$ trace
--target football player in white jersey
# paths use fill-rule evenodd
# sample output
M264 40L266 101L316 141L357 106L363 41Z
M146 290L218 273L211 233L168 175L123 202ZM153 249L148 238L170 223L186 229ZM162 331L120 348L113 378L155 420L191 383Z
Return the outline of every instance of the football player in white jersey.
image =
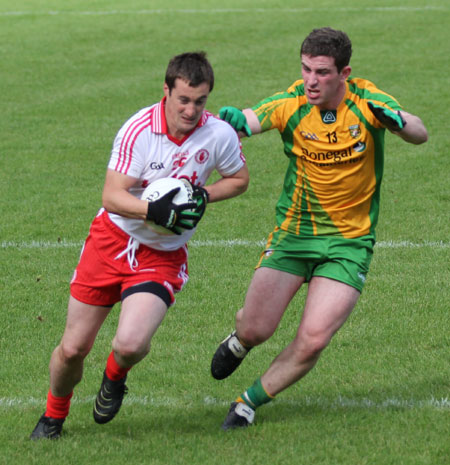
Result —
M248 184L248 171L237 134L229 124L220 120L205 110L207 99L214 86L214 74L204 52L178 54L172 58L167 68L161 101L136 113L120 129L115 139L103 190L103 206L92 223L71 283L66 326L61 341L53 352L50 362L50 384L46 408L31 435L31 439L60 437L75 385L81 381L84 361L92 347L99 330L114 304L122 302L117 329L103 375L102 383L94 404L93 415L97 423L107 423L117 414L127 390L125 383L128 371L148 354L152 338L169 308L175 302L174 294L180 291L188 278L186 241L192 236L208 202L220 201L244 193ZM142 191L153 181L165 176L188 179L194 188L194 202L178 206L172 200L178 190L172 190L157 201L149 202L141 199ZM168 229L169 234L159 235L146 226L147 219ZM215 169L221 178L213 184L203 187Z

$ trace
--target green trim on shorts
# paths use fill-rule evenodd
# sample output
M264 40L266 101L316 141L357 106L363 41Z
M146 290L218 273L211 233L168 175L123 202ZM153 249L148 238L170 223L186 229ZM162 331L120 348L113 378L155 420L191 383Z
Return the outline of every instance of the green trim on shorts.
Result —
M362 292L372 257L375 240L373 234L351 239L329 236L325 237L319 236L305 237L295 235L277 228L270 234L265 250L261 254L260 259L256 267L267 267L290 273L299 276L305 277L306 282L310 281L313 276L320 276L335 280L349 285Z

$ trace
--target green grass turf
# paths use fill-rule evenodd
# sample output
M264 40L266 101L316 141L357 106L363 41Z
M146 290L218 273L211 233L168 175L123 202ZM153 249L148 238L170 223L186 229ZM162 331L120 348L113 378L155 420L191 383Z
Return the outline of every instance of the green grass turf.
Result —
M292 0L252 2L248 0L180 2L144 1L41 1L19 0L12 3L0 0L0 91L2 107L0 114L0 193L2 217L0 224L0 288L2 307L0 334L0 463L139 464L357 464L434 465L450 463L449 378L449 217L448 54L450 9L444 0L392 2L317 1L312 5ZM215 113L224 103L244 107L289 86L300 74L298 51L302 38L314 27L327 25L346 30L354 43L353 75L369 78L424 120L430 135L429 143L417 148L388 134L377 246L365 290L352 316L333 340L314 371L257 412L257 424L246 431L223 434L219 427L231 402L265 370L272 359L293 336L301 314L305 290L296 295L274 337L252 353L240 369L230 378L218 383L209 374L210 359L219 341L233 328L235 311L240 308L264 239L273 226L274 207L286 166L278 134L271 133L243 141L251 176L250 190L242 197L210 206L190 247L190 280L153 340L152 353L129 374L129 392L119 416L109 425L95 425L91 411L121 307L114 308L86 361L85 377L76 390L62 440L31 442L27 439L44 408L48 382L48 361L64 327L69 282L91 220L100 205L103 179L114 135L125 120L137 110L160 99L165 69L170 56L189 50L206 49L216 72L216 85L207 107Z

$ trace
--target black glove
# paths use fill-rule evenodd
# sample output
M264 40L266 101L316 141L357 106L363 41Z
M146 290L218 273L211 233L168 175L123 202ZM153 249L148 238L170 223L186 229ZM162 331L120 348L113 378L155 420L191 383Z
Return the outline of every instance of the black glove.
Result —
M184 229L193 229L195 226L194 222L196 217L193 213L193 209L195 209L197 204L195 202L191 202L178 205L173 203L173 199L180 189L179 187L173 189L157 200L149 203L146 217L148 221L152 221L156 224L162 226L180 236Z
M376 118L387 128L392 131L397 132L402 130L406 126L406 122L402 117L400 112L398 110L396 113L382 106L372 103L374 102L369 101L368 106Z
M201 219L205 212L207 203L209 202L209 195L206 189L200 186L197 186L191 183L190 182L193 192L193 199L196 203L196 206L192 212L196 215L193 219L193 223L195 227Z

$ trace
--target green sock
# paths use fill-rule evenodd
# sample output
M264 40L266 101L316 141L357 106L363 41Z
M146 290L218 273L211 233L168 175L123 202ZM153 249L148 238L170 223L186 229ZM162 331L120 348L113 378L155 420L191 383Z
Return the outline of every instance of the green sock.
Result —
M255 383L236 400L239 402L243 402L253 409L255 409L260 406L271 401L274 397L267 393L262 384L260 378L253 382Z

